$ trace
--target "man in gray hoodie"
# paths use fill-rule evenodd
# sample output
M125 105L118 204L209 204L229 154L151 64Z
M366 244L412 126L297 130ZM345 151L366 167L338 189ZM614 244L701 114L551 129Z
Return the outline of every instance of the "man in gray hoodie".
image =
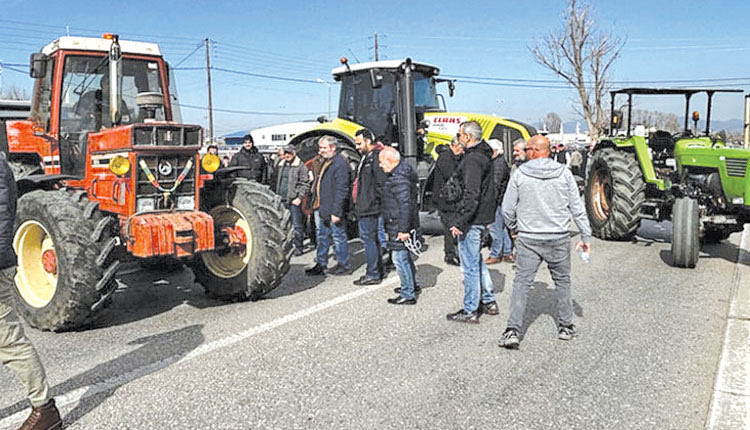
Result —
M512 175L502 203L502 211L506 225L517 234L516 274L514 279L507 327L499 341L500 346L514 349L518 347L528 292L541 262L546 262L555 283L557 299L556 312L558 330L557 337L562 340L569 340L578 334L572 322L573 315L570 279L570 219L572 215L582 237L576 244L576 249L582 249L587 252L591 251L590 241L591 229L574 179L567 167L550 158L550 143L546 137L537 134L528 141L525 150L528 161L521 165Z

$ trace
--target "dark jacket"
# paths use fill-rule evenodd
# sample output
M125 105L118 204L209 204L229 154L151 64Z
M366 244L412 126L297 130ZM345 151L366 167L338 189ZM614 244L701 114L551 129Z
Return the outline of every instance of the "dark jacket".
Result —
M331 214L343 219L347 205L349 193L349 167L342 155L338 153L322 166L320 178L318 179L317 190L319 197L319 208L321 220L326 221L330 220Z
M406 249L404 243L396 239L399 232L408 233L419 227L419 219L417 203L417 175L410 165L402 160L387 177L384 185L383 206L382 214L384 221L384 227L388 237L388 248L396 250Z
M4 153L0 152L0 270L16 266L16 255L12 246L12 242L14 231L14 224L16 212L16 208L17 190L14 176L6 159Z
M493 180L496 189L497 197L497 206L502 206L502 200L506 190L510 176L510 169L502 154L501 154L492 160Z
M286 165L289 165L288 175L287 192L285 196L281 196L285 202L290 203L296 198L302 199L306 196L310 189L311 184L307 167L303 164L300 158L295 156L290 164L283 160L279 162L274 170L271 182L274 192L279 193L279 187L281 182L281 178L280 174Z
M379 159L379 155L382 145L376 147L364 155L358 167L357 177L355 181L356 196L355 201L355 212L358 217L373 216L380 215L383 195L383 185L386 180L386 175L380 166Z
M446 202L438 197L439 194L445 183L455 170L462 156L454 154L449 145L439 145L436 149L438 156L435 166L433 182L433 199L436 203L436 206L441 215L454 212L455 210L455 205Z
M493 182L491 162L493 151L487 142L483 141L470 148L466 149L462 160L457 169L462 179L463 187L462 199L458 202L453 224L465 234L471 225L488 225L494 222L497 205L496 194L496 189Z
M262 154L260 154L257 148L254 145L250 150L246 150L244 147L237 153L233 157L230 162L229 167L235 167L240 166L245 167L249 167L249 169L244 169L237 172L237 176L253 180L262 184L266 168L266 161Z

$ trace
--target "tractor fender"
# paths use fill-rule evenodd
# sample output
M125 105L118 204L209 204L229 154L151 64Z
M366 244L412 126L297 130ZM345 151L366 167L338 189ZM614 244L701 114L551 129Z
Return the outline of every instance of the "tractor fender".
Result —
M63 180L79 179L73 176L62 174L49 175L41 174L31 174L33 175L28 175L16 181L19 197L28 192L39 189L50 190L55 189L55 185L60 185Z

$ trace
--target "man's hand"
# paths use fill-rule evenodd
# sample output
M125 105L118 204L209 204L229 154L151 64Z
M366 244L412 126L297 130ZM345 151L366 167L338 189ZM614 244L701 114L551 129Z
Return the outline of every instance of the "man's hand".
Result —
M342 219L334 215L331 215L331 222L334 224L338 224L340 221Z
M299 206L301 204L301 200L300 198L296 198L290 203L295 206Z
M589 243L585 243L581 241L577 241L575 247L576 251L581 250L581 248L584 252L591 253L591 244Z
M450 229L450 231L453 237L455 237L459 236L463 234L457 227L453 226Z
M397 240L401 241L405 241L409 239L410 238L410 234L405 232L399 232L397 235Z

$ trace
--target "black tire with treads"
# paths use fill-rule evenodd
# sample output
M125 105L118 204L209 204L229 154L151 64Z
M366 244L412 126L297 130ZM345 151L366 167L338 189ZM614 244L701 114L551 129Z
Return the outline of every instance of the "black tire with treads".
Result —
M700 245L699 234L699 210L697 200L684 197L676 200L672 210L672 217L673 229L671 247L673 262L676 267L693 268L696 266L699 256Z

